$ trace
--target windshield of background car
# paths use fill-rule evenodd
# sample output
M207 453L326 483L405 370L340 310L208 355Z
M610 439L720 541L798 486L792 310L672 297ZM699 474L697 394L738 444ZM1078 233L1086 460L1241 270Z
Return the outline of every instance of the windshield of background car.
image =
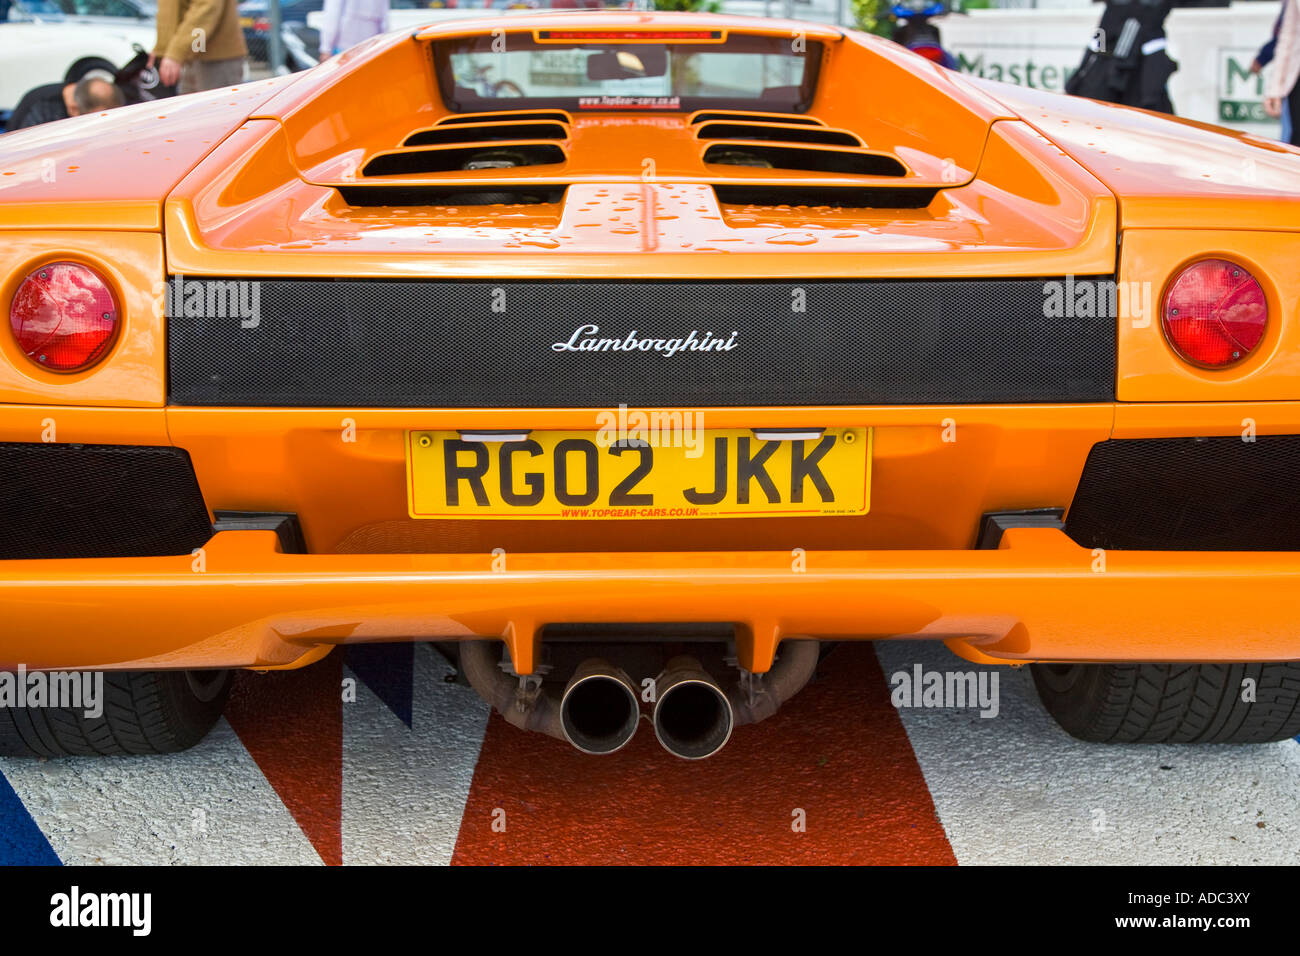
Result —
M547 106L575 111L638 110L692 111L705 108L747 109L771 112L802 112L812 102L822 45L783 37L724 34L707 31L677 31L673 36L690 35L690 40L614 42L589 39L596 31L539 31L535 34L480 35L443 41L434 44L434 60L443 101L454 112L478 112L520 107Z
M7 20L15 22L31 19L35 17L44 18L52 17L61 19L62 11L58 3L53 0L17 0L8 6L8 13ZM0 7L6 6L0 2Z

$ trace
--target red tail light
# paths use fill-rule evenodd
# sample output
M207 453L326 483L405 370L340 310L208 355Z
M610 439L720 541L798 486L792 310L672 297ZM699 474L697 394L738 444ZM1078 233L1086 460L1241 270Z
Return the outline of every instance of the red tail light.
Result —
M1181 272L1167 288L1162 305L1162 323L1165 335L1171 346L1186 362L1204 368L1220 370L1245 360L1261 342L1267 325L1268 313L1266 296L1258 281L1242 266L1224 259L1206 259L1191 264Z
M53 371L79 371L92 365L106 354L116 334L119 312L113 293L105 280L88 266L71 262L55 262L40 267L26 277L15 292L10 306L10 326L18 346L33 363Z
M931 61L942 65L944 61L944 52L941 47L921 45L910 48L912 51Z

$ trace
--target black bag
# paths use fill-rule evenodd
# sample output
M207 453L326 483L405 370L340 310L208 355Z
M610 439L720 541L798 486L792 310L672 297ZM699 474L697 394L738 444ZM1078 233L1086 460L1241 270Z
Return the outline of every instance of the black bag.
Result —
M134 46L135 54L129 62L116 71L115 82L122 91L127 104L139 103L168 97L176 95L177 87L161 85L156 67L147 66L149 53L137 44Z
M1179 67L1164 50L1140 56L1135 63L1128 64L1109 54L1089 50L1085 54L1080 66L1065 84L1065 92L1074 95L1171 114L1175 111L1167 89L1168 80Z

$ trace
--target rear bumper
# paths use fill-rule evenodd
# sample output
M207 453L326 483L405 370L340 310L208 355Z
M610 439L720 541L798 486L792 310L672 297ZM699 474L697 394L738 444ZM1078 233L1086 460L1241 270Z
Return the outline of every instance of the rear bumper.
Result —
M532 671L542 626L552 623L718 621L737 623L740 664L753 671L766 671L781 638L867 639L889 635L946 640L957 653L986 662L1123 660L1276 661L1300 659L1293 598L1300 586L1300 553L1096 552L1078 546L1057 529L1007 530L998 550L677 552L474 555L282 554L273 531L222 531L194 557L0 561L0 668L294 667L317 659L338 643L502 637L521 673Z

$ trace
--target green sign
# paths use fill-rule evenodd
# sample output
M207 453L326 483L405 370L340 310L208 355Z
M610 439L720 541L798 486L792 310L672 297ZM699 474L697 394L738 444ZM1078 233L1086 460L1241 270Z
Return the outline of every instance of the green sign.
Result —
M1274 122L1265 112L1263 106L1264 85L1262 74L1252 74L1249 69L1254 57L1254 50L1220 48L1218 52L1218 86L1217 109L1219 121L1227 123L1267 123Z
M1224 122L1252 122L1265 123L1274 121L1265 112L1262 101L1251 101L1229 100L1220 99L1218 105L1218 112L1220 120Z

